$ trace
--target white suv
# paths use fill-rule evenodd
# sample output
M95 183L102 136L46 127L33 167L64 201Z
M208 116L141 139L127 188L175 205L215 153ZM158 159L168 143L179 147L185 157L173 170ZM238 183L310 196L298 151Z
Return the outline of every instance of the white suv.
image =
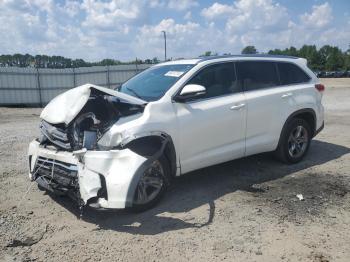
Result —
M324 110L321 101L324 88L311 70L307 68L305 59L291 57L255 55L215 57L173 61L156 65L128 80L117 91L89 84L69 90L52 100L41 113L41 137L31 142L29 148L30 178L38 183L40 188L58 194L72 196L81 206L88 205L97 208L132 208L140 211L149 208L159 200L174 177L208 166L259 153L273 151L283 161L289 163L299 162L307 152L312 138L323 128Z

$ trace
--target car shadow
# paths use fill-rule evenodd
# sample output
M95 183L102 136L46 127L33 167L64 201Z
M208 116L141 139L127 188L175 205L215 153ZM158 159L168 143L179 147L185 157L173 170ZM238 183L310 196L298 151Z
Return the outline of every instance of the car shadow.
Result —
M81 218L86 222L96 224L99 230L105 229L144 235L153 235L165 232L188 228L199 228L207 226L213 221L215 214L215 200L225 195L239 190L244 191L255 192L261 190L259 184L281 178L298 171L329 162L342 156L350 152L350 148L343 146L317 140L313 140L308 154L302 162L292 165L287 165L277 161L269 154L261 154L216 165L196 171L175 179L173 184L166 196L157 206L150 210L140 213L133 213L129 211L121 210L117 210L99 211L88 208L84 210ZM70 199L62 197L53 197L54 200L79 217L80 212L76 205L73 205ZM193 215L187 216L186 213L194 209L198 208L207 205L208 213L206 218L193 219ZM203 222L192 222L198 220Z

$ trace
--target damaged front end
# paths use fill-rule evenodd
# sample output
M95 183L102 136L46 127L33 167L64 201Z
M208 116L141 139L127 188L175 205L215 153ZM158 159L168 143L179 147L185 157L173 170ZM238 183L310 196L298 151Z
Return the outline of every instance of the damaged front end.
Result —
M38 183L39 187L58 195L67 195L77 202L81 206L88 204L96 208L124 208L131 205L133 200L133 192L129 189L136 179L143 171L143 167L148 161L147 157L142 156L128 149L112 150L106 151L84 150L68 152L55 150L50 147L42 147L38 141L31 141L29 148L30 172L30 178Z
M70 107L79 92L73 92L72 96L68 95L69 91L63 94L65 99L54 99L43 111L41 115L42 120L40 125L41 135L39 139L40 144L46 146L51 145L63 150L74 151L84 148L88 150L93 150L97 149L97 142L107 130L121 118L141 113L143 112L144 106L142 100L136 102L124 99L120 95L117 97L107 89L105 90L100 87L97 89L93 86L86 86L78 87L81 91L81 95L87 96L86 89L90 90L88 98L82 101L86 103L80 107L74 108ZM58 115L55 119L54 115Z
M124 208L132 204L133 196L132 186L149 159L145 156L127 148L120 146L118 141L113 141L113 146L107 147L104 142L99 145L99 141L108 130L120 120L135 117L142 114L146 103L145 101L101 87L88 84L68 91L52 100L44 109L42 113L40 126L41 134L40 138L31 142L29 148L30 178L38 183L39 187L59 195L68 195L77 202L80 206L88 204L97 208Z

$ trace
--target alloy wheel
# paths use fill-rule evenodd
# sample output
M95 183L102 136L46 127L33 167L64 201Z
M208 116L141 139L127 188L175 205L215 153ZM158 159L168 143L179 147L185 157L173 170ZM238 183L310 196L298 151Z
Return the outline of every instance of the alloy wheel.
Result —
M159 160L155 160L148 168L144 173L139 182L136 191L134 203L139 205L146 204L154 200L161 191L164 184L164 171L162 166Z
M295 129L292 130L288 139L288 151L290 156L294 158L297 158L303 155L307 148L309 142L307 129L303 126L302 125L298 125Z

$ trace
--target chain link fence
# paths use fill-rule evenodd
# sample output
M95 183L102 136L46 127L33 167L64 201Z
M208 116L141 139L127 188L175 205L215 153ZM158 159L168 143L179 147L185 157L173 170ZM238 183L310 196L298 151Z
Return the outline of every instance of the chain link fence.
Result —
M21 105L42 106L46 104L53 98L59 94L69 89L88 83L94 84L110 88L114 88L127 80L136 74L148 68L151 65L142 64L136 65L101 66L79 68L57 69L26 68L10 67L0 67L0 106L12 106Z

